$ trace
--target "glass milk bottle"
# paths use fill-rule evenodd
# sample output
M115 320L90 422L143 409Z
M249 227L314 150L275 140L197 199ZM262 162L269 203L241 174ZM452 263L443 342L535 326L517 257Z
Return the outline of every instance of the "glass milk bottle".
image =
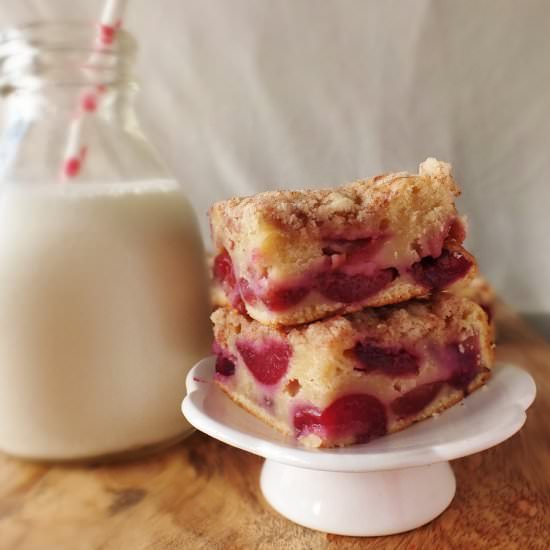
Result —
M130 35L120 32L116 43L98 50L93 45L94 26L86 24L30 24L0 35L1 86L4 129L0 143L0 450L20 457L51 460L96 459L151 450L182 438L191 429L180 412L186 374L194 363L209 352L211 338L204 254L196 220L186 195L192 189L178 184L165 172L138 126L132 106L136 88L131 72L136 45Z

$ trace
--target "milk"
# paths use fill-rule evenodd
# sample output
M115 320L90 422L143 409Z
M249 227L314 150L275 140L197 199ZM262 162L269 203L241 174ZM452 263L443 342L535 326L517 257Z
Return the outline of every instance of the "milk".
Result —
M185 376L190 367L209 352L211 336L203 249L192 210L179 185L170 181L153 181L128 184L93 184L5 185L0 188L0 449L19 456L43 459L74 459L127 451L178 437L190 428L180 413L180 403L185 393Z

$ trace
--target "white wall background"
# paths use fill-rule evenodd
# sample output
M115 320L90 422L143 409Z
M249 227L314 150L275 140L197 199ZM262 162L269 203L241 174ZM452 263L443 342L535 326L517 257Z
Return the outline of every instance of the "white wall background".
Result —
M126 26L141 39L138 71L143 87L139 105L143 124L178 178L188 186L194 204L203 221L206 209L213 200L279 187L329 185L394 169L412 169L429 154L452 162L463 191L461 206L471 219L470 247L477 255L483 270L505 298L522 311L550 312L550 149L550 4L545 0L401 0L130 0ZM0 26L35 19L96 18L102 2L96 0L1 0Z

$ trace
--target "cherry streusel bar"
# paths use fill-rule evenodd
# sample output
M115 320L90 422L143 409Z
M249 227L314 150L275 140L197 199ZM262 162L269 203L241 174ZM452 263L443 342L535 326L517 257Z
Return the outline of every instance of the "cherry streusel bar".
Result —
M459 190L451 175L450 165L433 159L429 159L420 165L419 174L395 173L324 190L280 191L263 193L247 198L237 198L214 204L210 210L211 229L217 252L213 265L214 277L220 283L229 304L265 324L295 325L320 319L332 314L357 311L366 306L380 306L400 302L446 288L461 279L475 275L475 259L460 246L465 237L464 225L456 210L454 202Z
M414 300L404 304L379 308L368 308L362 311L292 328L266 326L230 308L219 308L212 314L217 354L215 381L233 400L252 413L285 434L297 437L304 445L330 447L365 442L375 437L399 430L449 407L483 384L489 376L493 361L493 351L487 315L477 304L464 298L443 293L429 301Z

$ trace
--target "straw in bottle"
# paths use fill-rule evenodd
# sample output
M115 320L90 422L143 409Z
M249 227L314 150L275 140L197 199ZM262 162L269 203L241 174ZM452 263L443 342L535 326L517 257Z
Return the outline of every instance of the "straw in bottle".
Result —
M68 136L61 168L61 179L65 181L75 179L81 174L85 160L88 148L85 142L86 119L95 113L100 103L102 95L106 88L100 85L89 89L80 96L75 114L68 130ZM122 18L128 0L107 0L104 5L97 32L94 42L94 50L86 65L91 66L96 65L103 49L112 46L115 42L118 30L122 27Z

